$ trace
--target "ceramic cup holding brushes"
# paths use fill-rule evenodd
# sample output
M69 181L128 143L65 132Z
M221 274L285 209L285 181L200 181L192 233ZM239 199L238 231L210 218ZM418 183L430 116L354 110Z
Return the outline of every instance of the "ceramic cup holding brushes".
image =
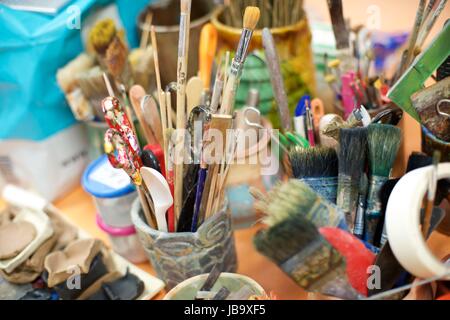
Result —
M235 248L234 238L231 226L231 216L227 211L226 206L201 225L196 232L182 232L172 233L162 232L149 227L145 220L139 201L137 199L133 205L131 216L147 255L158 275L166 284L168 288L172 288L181 282L196 275L210 272L214 265L219 265L221 271L228 272L235 272L237 267L237 260Z

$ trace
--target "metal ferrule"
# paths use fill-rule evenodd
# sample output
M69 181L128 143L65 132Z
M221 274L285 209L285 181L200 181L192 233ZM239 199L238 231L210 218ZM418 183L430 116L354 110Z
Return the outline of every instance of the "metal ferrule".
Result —
M252 30L244 28L242 32L236 53L231 66L231 73L238 75L241 70L246 57L252 36L253 32Z

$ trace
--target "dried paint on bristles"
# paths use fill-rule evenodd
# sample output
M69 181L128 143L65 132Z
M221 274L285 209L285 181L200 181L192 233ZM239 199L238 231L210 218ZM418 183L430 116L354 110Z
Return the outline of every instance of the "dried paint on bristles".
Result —
M243 27L246 29L254 30L255 29L260 17L260 10L258 7L248 6L245 10L243 21Z

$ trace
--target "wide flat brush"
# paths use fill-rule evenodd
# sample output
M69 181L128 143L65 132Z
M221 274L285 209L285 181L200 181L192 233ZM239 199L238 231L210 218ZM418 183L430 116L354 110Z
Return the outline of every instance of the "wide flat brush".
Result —
M367 128L352 128L350 129L341 129L339 137L339 148L338 152L339 166L337 204L345 213L347 224L353 233L358 197L359 185L362 173L364 173L367 149Z
M388 179L399 149L401 138L401 130L395 126L382 124L371 124L368 128L368 153L370 174L369 185L369 191L367 201L367 207L365 215L365 240L370 243L373 244L377 228L381 214L381 203L379 200L379 192L381 187Z
M337 207L320 197L315 191L305 183L299 180L293 179L274 187L266 196L255 203L255 208L268 214L263 218L263 222L269 225L273 225L284 220L288 217L301 215L317 227L332 226L347 229L344 215Z
M262 230L256 234L253 240L255 246L258 251L272 260L301 287L310 292L318 292L323 294L345 299L357 299L361 296L349 285L346 274L346 263L344 257L325 240L319 233L315 226L301 215L286 217L286 218L275 224L271 225L266 230Z
M140 125L143 130L146 142L153 145L158 143L154 134L152 131L150 126L148 126L146 121L145 121L143 113L141 107L141 102L144 97L146 93L143 87L139 85L135 85L130 88L129 94L132 107Z
M300 179L306 183L315 191L331 203L336 203L338 175L338 160L336 150L328 147L304 148L295 146L289 150L289 157L294 178Z

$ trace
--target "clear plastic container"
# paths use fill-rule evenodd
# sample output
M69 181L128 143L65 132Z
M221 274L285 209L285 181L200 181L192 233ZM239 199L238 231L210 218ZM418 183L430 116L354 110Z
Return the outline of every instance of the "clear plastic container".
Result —
M106 225L117 228L128 227L133 225L130 212L132 204L137 195L135 188L131 183L130 179L123 169L116 169L112 167L106 155L104 155L90 164L84 173L82 180L82 184L85 191L92 195L96 207L99 214Z

